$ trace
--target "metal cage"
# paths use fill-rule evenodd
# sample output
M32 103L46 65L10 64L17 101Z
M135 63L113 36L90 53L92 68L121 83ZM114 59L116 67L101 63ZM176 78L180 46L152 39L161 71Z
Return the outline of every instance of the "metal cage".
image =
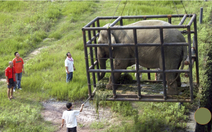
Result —
M186 14L184 15L158 15L136 16L131 16L101 17L97 17L90 22L85 26L82 29L84 46L85 60L87 77L89 98L93 98L95 90L96 85L99 78L99 72L107 72L111 73L113 85L113 95L106 98L106 100L113 101L131 101L166 102L193 102L193 89L194 83L192 77L192 65L194 61L196 65L196 81L197 87L199 84L199 80L198 57L198 52L197 33L196 14ZM140 81L137 76L137 83L138 93L133 95L129 95L123 94L118 96L114 87L114 72L124 72L143 73L147 73L150 82L150 73L162 73L164 77L163 78L163 95L142 95L140 91L141 87L140 86ZM149 44L141 44L137 43L137 35L135 31L139 29L158 29L160 32L160 42L162 43L156 44L151 44L152 46L156 46L160 45L161 49L163 66L163 70L138 70L138 46L149 46ZM169 45L178 46L187 46L188 50L189 62L190 62L188 70L165 70L164 50L164 46L171 46ZM182 99L172 97L166 93L166 86L165 73L169 72L182 73L187 73L189 76L189 83L190 97ZM117 46L134 46L135 50L135 62L137 70L114 69L113 63L112 52L112 47ZM128 44L111 44L111 39L109 36L109 44L97 44L97 39L101 30L107 30L108 34L110 34L111 30L119 30L122 29L126 29L133 30L134 38L134 45ZM147 19L152 19L156 19L163 18L167 18L168 23L172 23L172 18L177 18L182 19L178 25L164 26L145 26L131 27L123 26L123 20L132 19L146 20ZM187 43L176 43L172 44L163 42L163 29L174 28L180 29L181 33L187 35ZM109 50L109 57L111 69L100 69L97 58L97 48L102 46L106 46ZM101 20L114 20L109 28L105 27L100 27ZM193 48L191 45L192 35L193 33ZM192 54L191 48L195 49L195 54ZM113 26L119 22L120 26L116 27ZM188 24L184 24L186 19L189 20ZM193 23L193 28L191 27ZM92 92L93 87L94 91Z

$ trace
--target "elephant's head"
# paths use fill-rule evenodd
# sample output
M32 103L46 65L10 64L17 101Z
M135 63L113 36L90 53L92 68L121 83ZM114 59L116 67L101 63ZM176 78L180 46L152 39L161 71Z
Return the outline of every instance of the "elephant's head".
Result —
M100 68L102 69L106 69L106 61L109 57L109 47L98 47L97 51L98 63L100 64ZM100 32L98 42L98 44L106 44L108 45L109 43L108 32L107 30L103 30L101 31ZM111 32L111 42L112 44L116 43L114 36L113 36ZM100 81L105 75L105 73L103 72L101 73L100 74ZM103 26L105 27L108 25Z

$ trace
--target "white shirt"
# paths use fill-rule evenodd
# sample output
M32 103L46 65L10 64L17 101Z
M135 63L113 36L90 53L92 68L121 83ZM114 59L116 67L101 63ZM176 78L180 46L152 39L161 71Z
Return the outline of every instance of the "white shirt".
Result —
M65 63L65 67L68 67L68 71L71 72L75 71L74 70L73 65L74 65L74 61L71 61L66 58ZM67 70L66 71L67 73Z
M72 128L77 127L77 123L76 116L79 115L80 111L78 110L72 110L70 111L64 111L62 116L62 120L63 118L66 122L66 127L68 128Z

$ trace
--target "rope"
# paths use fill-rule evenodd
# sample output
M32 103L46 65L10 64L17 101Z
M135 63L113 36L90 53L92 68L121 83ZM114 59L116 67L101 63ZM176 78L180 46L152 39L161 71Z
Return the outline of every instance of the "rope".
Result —
M169 85L172 85L177 79L180 75L180 73L178 73L176 77ZM181 65L181 69L179 70L183 70L184 66L184 60L182 60Z
M187 12L184 5L182 0L181 1L181 2L184 8L186 15L187 13Z
M85 102L84 100L84 103L82 104L84 104L89 100L91 96L89 96Z
M85 100L83 104L85 104L91 97L91 96L89 96L86 101ZM97 89L95 88L92 94L92 97L95 93Z
M179 15L178 10L177 12L177 7L174 1L175 0L173 0L174 6L178 15Z
M111 22L118 8L120 4L121 0L120 0L118 6L117 6L115 11L114 12L113 17L112 17L108 26L109 29L109 27Z
M122 11L121 16L122 16L124 10L127 3L127 0L126 1L126 2Z
M174 1L174 0L173 1L177 14L179 15L176 5Z
M181 2L183 6L185 13L188 14L186 10L182 0L181 1ZM189 22L188 21L188 19L186 19L185 23Z

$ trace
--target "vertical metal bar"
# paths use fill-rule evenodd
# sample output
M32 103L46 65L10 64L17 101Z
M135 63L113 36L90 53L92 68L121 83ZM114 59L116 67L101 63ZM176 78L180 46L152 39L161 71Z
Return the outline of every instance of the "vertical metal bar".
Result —
M203 15L203 7L201 7L200 10L200 16L199 20L200 24L202 23Z
M90 78L90 75L88 71L89 69L88 55L87 51L86 40L86 33L84 29L83 31L83 35L84 49L85 57L86 67L87 81L88 85L88 89L89 97L93 96L92 95L91 90Z
M100 23L98 18L97 23L97 27L100 27ZM100 31L101 30L98 30L98 34Z
M136 29L133 29L134 42L135 46L135 56L136 58L135 59L136 63L135 61L136 67L136 72L137 74L136 75L137 81L138 95L137 94L138 98L141 98L141 93L140 89L141 91L140 82L140 75L139 77L140 73L138 72L139 68L139 62L138 53L137 38L137 34Z
M90 47L90 56L91 60L89 61L91 61L91 65L95 65L94 64L93 51L93 47ZM96 79L95 74L96 73L92 72L93 82L93 86L96 87ZM89 29L88 33L88 37L90 41L91 39L91 32ZM92 42L91 43L92 45ZM95 67L96 66L94 66L94 67Z
M189 75L190 89L190 96L192 102L193 100L193 86L192 71L192 65L191 50L191 37L190 26L187 26L188 36L189 51L189 62L191 62L189 65Z
M95 53L95 59L98 63L97 54L97 47L94 47ZM93 36L96 36L96 30L93 30ZM98 71L97 76L98 81L100 77L99 72ZM97 42L95 38L94 40L94 44L97 44ZM98 64L96 68L99 69L99 65ZM93 27L95 27L95 23L93 23Z
M168 21L171 25L171 16L168 16Z
M113 90L113 98L116 98L116 89L114 77L114 71L113 58L112 53L111 38L111 33L110 28L106 31L108 31L108 35L109 45L109 56L110 60L111 72L112 86Z
M151 80L151 76L150 73L146 73L148 74L148 80ZM150 70L150 68L147 68L147 70Z
M98 18L96 22L97 22L97 27L100 27L99 20ZM98 70L100 66L98 65L100 65L98 60L97 63L98 61L97 66L97 68ZM98 78L101 77L100 76L99 71L97 74ZM100 30L96 30L98 31L99 34L100 32ZM97 51L96 50L96 52L97 52ZM98 79L98 80L99 80L100 79Z
M194 23L194 37L195 43L196 57L195 59L196 63L196 78L197 84L199 87L199 67L198 54L198 47L197 34L197 25L196 18L195 16Z
M120 22L120 26L123 26L123 19L121 19Z
M164 99L166 100L167 99L166 86L166 81L165 66L165 62L164 49L163 42L164 44L163 35L163 28L160 28L160 34L161 48L161 54L162 60L163 70L162 68L163 72L163 84L164 90L163 88L164 94Z

